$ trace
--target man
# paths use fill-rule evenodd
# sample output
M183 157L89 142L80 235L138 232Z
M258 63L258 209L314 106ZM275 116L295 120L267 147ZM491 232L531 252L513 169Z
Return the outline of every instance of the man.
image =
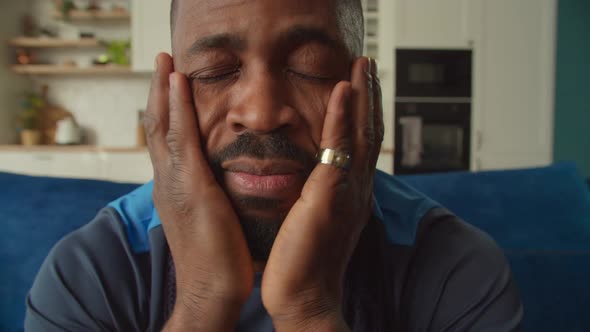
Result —
M375 61L361 57L363 28L361 3L355 0L176 0L172 9L173 58L165 54L158 55L145 121L155 181L110 204L91 223L60 241L47 258L27 299L27 331L232 331L513 331L519 328L523 311L506 260L491 239L389 175L374 171L383 135L380 86Z

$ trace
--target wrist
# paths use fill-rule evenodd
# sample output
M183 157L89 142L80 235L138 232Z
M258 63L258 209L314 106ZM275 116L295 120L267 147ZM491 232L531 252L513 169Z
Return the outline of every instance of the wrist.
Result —
M163 331L169 332L184 331L216 331L231 331L235 329L239 319L242 303L217 300L209 300L202 298L188 298L185 296L177 298L172 314Z
M341 314L331 314L329 315L324 315L320 317L308 316L293 317L290 319L273 319L273 324L277 332L299 332L303 331L326 332L349 332L350 330Z
M341 294L337 291L340 287L335 289L331 288L311 287L306 290L299 290L288 295L283 294L279 297L277 294L263 293L263 301L265 307L273 322L275 329L280 332L301 331L318 331L322 332L349 331L348 327L343 317L341 303Z

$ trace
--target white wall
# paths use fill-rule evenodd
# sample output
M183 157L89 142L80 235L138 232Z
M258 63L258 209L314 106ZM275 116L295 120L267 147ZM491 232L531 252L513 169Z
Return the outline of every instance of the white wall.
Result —
M41 92L41 86L45 84L49 85L49 99L51 103L61 107L72 113L83 128L92 128L87 131L88 143L111 147L129 147L136 146L137 111L146 107L150 79L149 75L77 76L37 76L30 78L14 74L3 64L0 68L0 144L13 144L18 142L15 127L15 114L19 109L19 98L24 92L32 89L37 92ZM20 21L23 14L32 12L41 25L55 28L63 32L76 34L80 31L90 31L96 33L97 38L109 40L116 39L129 39L131 29L130 22L77 23L71 24L59 23L50 16L53 11L53 2L46 0L30 0L26 1L0 1L0 40L4 41L20 35ZM44 50L38 51L39 59L59 63L71 59L82 65L90 63L91 59L104 52L104 49L77 50L73 49ZM11 49L0 53L0 63L7 64L15 62L9 56L15 52Z
M149 79L145 77L126 77L122 76L106 77L51 77L39 78L34 81L38 91L41 85L46 84L50 87L50 103L60 106L73 113L77 121L84 130L89 144L110 147L129 147L136 146L137 111L146 107L149 88Z
M64 108L73 114L78 122L86 131L87 143L95 145L111 147L127 147L136 145L137 112L141 109L145 109L149 90L149 75L118 75L114 76L88 76L84 77L60 76L36 77L34 86L39 90L41 85L47 84L50 90L49 94L51 102ZM85 22L65 23L56 21L50 17L54 7L52 1L42 0L33 0L33 14L40 19L41 24L52 26L65 34L76 34L87 31L95 33L97 38L103 40L129 40L131 36L131 25L129 21ZM70 50L43 50L44 58L53 62L62 62L68 59L73 59L82 66L90 64L92 58L104 52L104 49Z
M26 90L29 85L29 81L25 78L13 74L5 64L13 62L11 57L13 53L3 48L0 52L0 70L0 144L12 144L17 142L17 136L15 128L16 120L16 115L20 107L19 100L22 94ZM29 1L0 1L0 41L4 41L19 33L21 15L27 12Z

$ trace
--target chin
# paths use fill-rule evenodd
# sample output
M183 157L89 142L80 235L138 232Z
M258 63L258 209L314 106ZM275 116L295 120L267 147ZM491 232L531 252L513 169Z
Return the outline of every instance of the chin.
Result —
M276 237L280 229L282 224L293 205L300 196L301 187L291 189L291 193L285 192L279 197L255 196L232 192L227 192L229 196L238 217L252 257L254 261L265 262L269 256Z
M244 213L238 212L239 219L251 256L254 261L263 262L267 261L278 233L286 216L286 213L260 213L257 211L253 213L248 212Z
M285 218L300 195L301 189L297 188L292 194L284 193L279 197L258 196L232 192L228 192L229 197L237 214L241 218L253 218L261 220L268 220L274 222L278 221L282 222Z

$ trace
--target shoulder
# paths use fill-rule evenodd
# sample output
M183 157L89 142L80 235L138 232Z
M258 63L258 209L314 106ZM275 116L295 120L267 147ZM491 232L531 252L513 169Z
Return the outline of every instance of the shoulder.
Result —
M465 259L470 257L470 255L476 255L479 261L485 260L487 263L492 264L492 268L504 265L506 261L502 252L491 237L484 232L462 220L444 208L440 207L430 210L421 220L416 239L415 246L416 257L418 258L423 253L428 254L424 259L430 259L435 252L438 258L445 257L446 261L454 259Z
M522 304L507 261L502 251L488 235L463 221L443 208L435 208L428 212L421 222L414 247L404 294L404 298L408 305L409 322L418 330L476 330L513 331L519 327L522 316Z
M387 246L394 274L394 279L400 290L400 317L404 317L406 331L461 331L472 330L513 331L518 329L522 316L522 307L519 295L512 277L509 265L502 251L487 234L463 221L436 202L394 176L379 172L375 175L375 216L382 221Z
M463 221L436 202L396 177L379 171L375 177L375 199L374 204L376 208L374 212L377 218L381 220L386 234L386 241L391 245L411 249L415 259L421 259L432 261L429 267L436 263L447 264L449 260L459 259L465 255L477 254L479 259L486 259L494 262L496 266L506 263L502 252L487 234Z
M393 245L412 246L415 242L418 230L421 222L429 211L441 205L396 177L377 170L374 180L374 214L383 224L387 239Z
M138 255L133 252L128 242L125 228L117 212L112 208L105 208L99 212L95 219L83 227L66 236L55 245L44 262L27 297L27 312L25 324L26 328L31 331L44 330L140 330L141 326L136 326L133 318L141 312L147 302L145 290L149 282L149 258L144 255Z

